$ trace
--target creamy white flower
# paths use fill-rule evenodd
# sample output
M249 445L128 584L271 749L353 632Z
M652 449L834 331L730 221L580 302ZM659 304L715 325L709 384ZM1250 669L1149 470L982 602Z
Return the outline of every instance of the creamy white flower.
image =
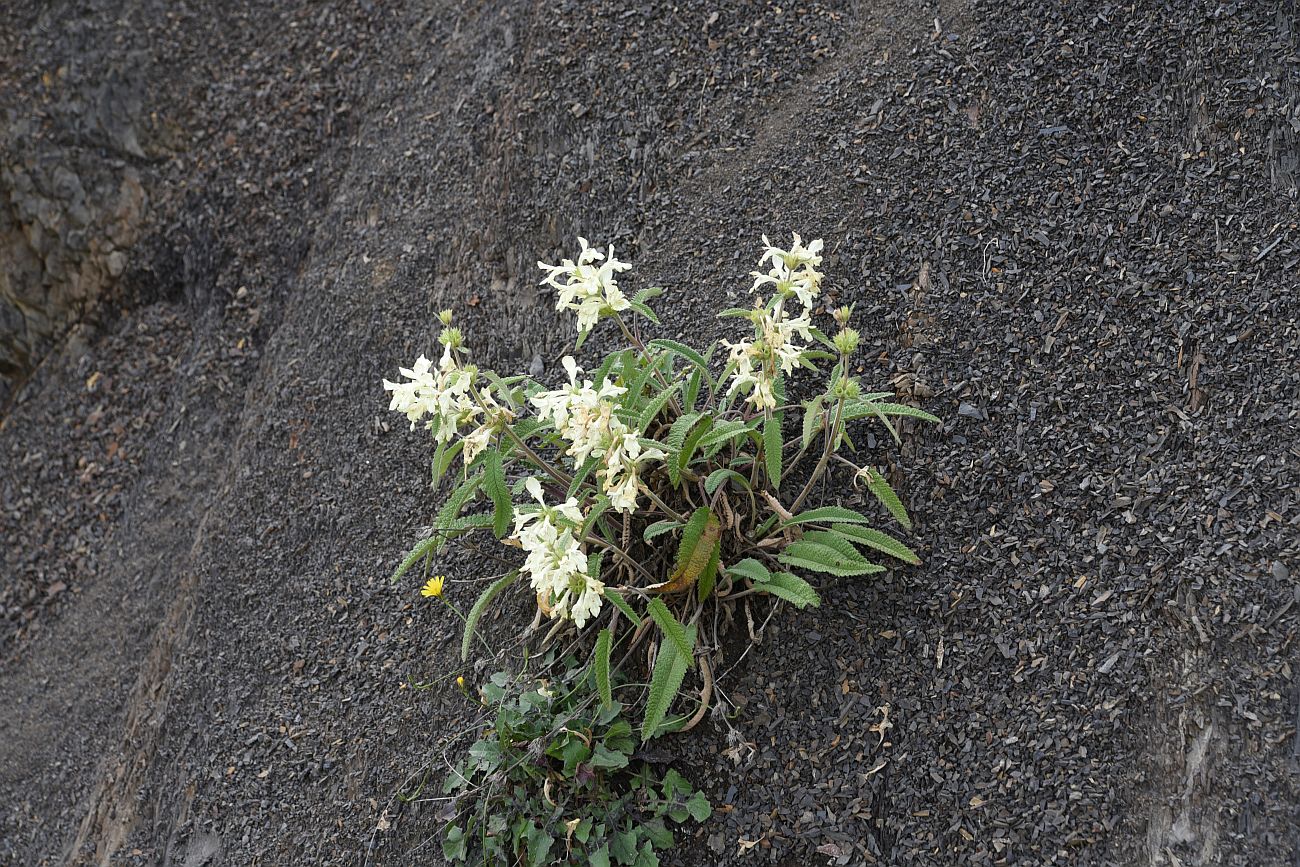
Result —
M564 258L559 266L538 261L538 267L547 272L541 283L550 285L557 290L556 310L573 310L577 316L578 333L585 333L595 326L601 316L629 309L631 304L617 285L616 274L630 269L631 265L615 259L613 245L609 246L607 256L589 245L587 239L578 237L582 248L576 261Z
M570 444L565 453L580 467L591 457L602 460L596 474L616 511L627 512L636 509L638 466L646 461L663 459L664 453L656 448L643 450L639 440L640 432L631 430L615 413L616 406L614 399L624 394L627 390L606 380L596 387L591 380L579 380L581 369L571 357L565 356L563 363L570 379L570 386L536 395L530 399L542 421L551 421L559 432Z
M766 284L772 285L781 297L795 295L807 310L811 308L819 292L823 274L816 269L822 262L821 251L824 245L821 239L814 240L805 248L798 234L794 234L791 249L786 250L773 246L766 236L762 237L765 250L759 262L759 267L770 261L772 267L765 273L758 271L751 274L755 279L751 292Z
M533 590L545 599L551 617L571 618L579 628L599 612L603 598L603 584L587 575L587 558L573 528L582 524L583 516L575 499L570 498L558 506L547 505L539 479L531 478L525 481L526 490L540 503L538 508L527 511L515 510L515 531L512 538L518 541L527 555L521 571L528 576Z
M400 368L399 372L410 381L402 382L383 381L383 387L392 393L390 409L404 413L414 429L416 423L427 415L433 416L426 426L436 427L435 439L441 443L449 442L456 434L460 427L472 424L482 411L470 392L476 372L472 367L461 367L456 361L450 347L446 348L435 372L429 359L421 354L411 369Z
M805 348L794 341L796 335L806 341L811 339L811 322L806 312L798 317L791 318L778 303L772 312L763 307L753 311L756 338L737 342L722 341L729 349L728 361L735 364L728 395L745 389L750 392L746 400L758 409L774 409L777 405L774 386L778 370L788 375L798 365Z

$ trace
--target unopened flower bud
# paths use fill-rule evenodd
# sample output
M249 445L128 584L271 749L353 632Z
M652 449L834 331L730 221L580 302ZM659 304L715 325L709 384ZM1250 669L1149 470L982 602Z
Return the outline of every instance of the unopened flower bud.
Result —
M847 305L838 308L832 312L834 320L842 327L846 326L852 314L852 307Z
M438 313L438 318L443 326L450 326L453 319L453 311L449 310L443 310Z
M463 344L463 336L461 332L458 328L448 327L439 335L439 341L445 346L455 349L460 349Z
M838 351L842 354L846 356L850 355L856 351L860 342L860 336L858 331L854 329L845 327L833 337L832 341Z

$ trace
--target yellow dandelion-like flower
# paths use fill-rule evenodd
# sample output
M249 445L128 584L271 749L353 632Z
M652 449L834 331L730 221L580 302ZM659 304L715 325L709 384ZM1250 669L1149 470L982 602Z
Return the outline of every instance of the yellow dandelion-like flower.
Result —
M421 595L425 597L441 597L443 593L446 580L445 575L438 575L430 579L424 586L421 591Z
M461 691L465 691L465 678L462 676L458 676L456 680L457 685Z

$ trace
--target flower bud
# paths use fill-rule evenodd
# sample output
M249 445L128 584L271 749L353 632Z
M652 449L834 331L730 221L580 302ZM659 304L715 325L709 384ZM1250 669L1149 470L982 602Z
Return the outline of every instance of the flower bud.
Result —
M832 312L834 320L842 327L846 326L852 314L852 307L847 305L838 308Z
M833 344L840 353L846 356L850 355L856 351L860 342L860 336L858 331L854 329L845 327L832 339Z
M442 325L447 326L451 325L453 318L453 312L448 309L447 310L443 310L438 313L438 318Z

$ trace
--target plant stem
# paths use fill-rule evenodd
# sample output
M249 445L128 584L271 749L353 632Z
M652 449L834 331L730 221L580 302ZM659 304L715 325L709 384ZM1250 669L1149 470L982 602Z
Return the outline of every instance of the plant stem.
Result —
M664 503L656 494L643 484L639 484L638 488L649 497L650 500L666 514L677 520L685 522L686 518L681 514Z
M835 441L838 437L838 433L844 401L842 395L837 401L829 428L826 432L826 440L822 455L804 487L790 508L791 513L796 514L825 470L833 451Z
M628 327L616 311L612 316L622 331L624 335L637 349L645 359L647 363L654 363L647 349L643 343ZM673 413L680 416L683 412L674 395L669 398L669 405ZM670 387L656 366L654 370L654 376L665 390Z

